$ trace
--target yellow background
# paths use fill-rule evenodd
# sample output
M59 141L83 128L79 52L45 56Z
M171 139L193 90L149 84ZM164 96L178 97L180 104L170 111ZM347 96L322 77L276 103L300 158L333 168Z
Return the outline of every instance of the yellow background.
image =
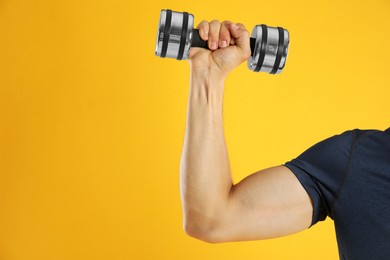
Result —
M263 23L287 28L292 36L286 69L278 76L250 72L244 63L230 75L226 83L224 106L225 133L235 182L258 170L283 163L295 157L315 143L325 138L352 128L369 128L384 129L389 127L390 4L389 0L355 1L253 1L204 1L154 0L148 1L96 0L34 1L0 0L0 259L231 259L339 259L332 221L328 220L296 235L278 239L213 245L192 239L183 233L179 193L179 163L185 126L189 70L188 62L154 57L155 38L160 10L166 8L194 13L196 25L202 20L221 19L244 23L250 32L255 24Z

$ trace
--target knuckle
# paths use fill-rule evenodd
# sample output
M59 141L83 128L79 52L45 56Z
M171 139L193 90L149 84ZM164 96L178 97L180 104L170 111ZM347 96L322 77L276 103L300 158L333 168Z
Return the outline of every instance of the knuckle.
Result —
M232 24L232 22L228 20L226 20L222 22L222 26L223 25L226 27Z
M209 28L210 30L209 39L210 37L212 41L217 41L219 37L220 31L220 22L217 20L212 20L210 23L210 28Z
M207 40L209 29L209 25L208 21L204 20L198 24L197 28L199 31L199 33L201 37L203 40Z
M220 25L221 23L219 20L215 19L211 21L210 24L213 25Z
M209 23L206 21L204 20L200 22L197 27L199 28L197 29L204 28L205 28L209 26Z
M220 33L219 32L220 36L229 37L230 37L230 33L228 29L226 28L221 28Z
M220 34L211 31L209 34L209 38L212 40L214 40L218 39L219 35Z
M244 52L244 58L247 59L251 56L251 52L250 48L246 48Z
M210 26L208 21L203 21L198 25L203 28L208 28Z
M242 51L242 58L246 60L247 59L251 56L251 51L249 47L250 46L243 48Z

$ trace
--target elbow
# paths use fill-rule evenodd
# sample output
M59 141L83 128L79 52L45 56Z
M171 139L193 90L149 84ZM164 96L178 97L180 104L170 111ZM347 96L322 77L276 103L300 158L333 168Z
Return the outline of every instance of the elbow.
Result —
M184 224L184 230L187 235L196 239L200 240L204 242L215 244L216 243L222 243L223 241L217 237L213 231L212 230L202 226L195 226L187 224Z
M216 223L216 221L212 221L214 222L202 220L203 221L195 220L197 221L189 219L191 218L186 218L183 223L183 228L186 234L189 236L202 241L213 244L218 243L228 242L220 230L218 223Z

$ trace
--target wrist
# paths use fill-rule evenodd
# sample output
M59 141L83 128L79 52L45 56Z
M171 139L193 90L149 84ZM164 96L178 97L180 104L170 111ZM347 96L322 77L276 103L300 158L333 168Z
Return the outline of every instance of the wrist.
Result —
M189 105L197 110L199 109L199 107L205 106L213 110L218 111L222 110L223 99L224 85L225 77L203 70L191 70L190 85L189 101Z
M212 55L207 55L207 57L203 57L204 55L202 56L193 56L189 61L190 68L191 72L191 74L194 73L203 75L207 75L208 77L217 78L226 78L228 74L228 72L226 71L214 61Z
M226 79L226 76L220 73L217 73L211 70L206 68L207 69L192 69L190 73L190 80L191 86L206 86L208 91L223 91L225 79Z

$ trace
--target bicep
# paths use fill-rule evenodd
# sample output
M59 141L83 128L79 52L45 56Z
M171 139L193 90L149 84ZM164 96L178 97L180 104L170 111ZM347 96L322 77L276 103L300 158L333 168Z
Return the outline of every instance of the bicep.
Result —
M233 187L229 195L229 199L227 205L220 223L220 236L226 241L237 241L265 239L284 236L298 232L308 228L311 224L313 212L313 207L309 196L291 170L284 166L277 166L259 171L247 177Z

